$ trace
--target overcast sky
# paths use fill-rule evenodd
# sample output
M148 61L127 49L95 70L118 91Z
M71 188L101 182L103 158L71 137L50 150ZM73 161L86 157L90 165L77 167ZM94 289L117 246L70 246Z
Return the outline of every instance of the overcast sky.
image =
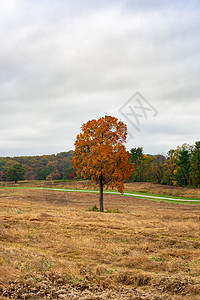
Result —
M51 154L75 149L73 144L82 124L92 119L107 115L115 116L127 124L129 133L127 149L140 146L144 148L144 152L154 154L163 153L184 143L194 144L200 137L200 5L200 1L192 1L110 0L72 0L8 0L0 2L0 156L36 155Z

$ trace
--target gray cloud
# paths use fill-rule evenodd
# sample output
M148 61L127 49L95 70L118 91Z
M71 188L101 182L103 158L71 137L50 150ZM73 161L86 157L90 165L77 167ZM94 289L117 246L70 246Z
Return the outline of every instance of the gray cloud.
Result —
M198 138L199 127L200 91L199 81L200 69L200 58L199 54L200 42L200 22L199 18L200 6L198 1L141 1L83 1L49 1L45 0L37 1L8 0L0 4L0 37L1 41L0 58L0 155L24 155L53 153L73 149L73 144L83 122L107 114L115 115L123 120L119 112L120 107L137 91L141 92L148 101L154 105L159 113L154 119L150 117L145 122L141 122L141 132L134 135L134 139L128 143L126 147L143 146L145 151L150 153L167 152L170 148L186 142L195 142ZM129 131L133 130L127 122Z

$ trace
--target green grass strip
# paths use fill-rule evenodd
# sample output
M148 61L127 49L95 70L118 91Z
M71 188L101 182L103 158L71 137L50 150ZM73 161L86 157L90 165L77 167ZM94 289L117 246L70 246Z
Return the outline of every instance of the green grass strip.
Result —
M153 194L146 193L144 194L141 193L125 192L122 194L116 191L112 191L104 190L104 194L110 194L117 195L130 196L136 198L140 198L144 199L145 198L149 200L160 201L169 202L173 201L174 203L191 204L200 204L200 199L187 198L179 197L174 198L173 196L169 196ZM72 192L91 193L99 193L99 191L97 190L74 189L72 189L54 188L42 187L2 187L1 189L8 189L12 190L17 189L24 189L43 190L57 191L68 192Z

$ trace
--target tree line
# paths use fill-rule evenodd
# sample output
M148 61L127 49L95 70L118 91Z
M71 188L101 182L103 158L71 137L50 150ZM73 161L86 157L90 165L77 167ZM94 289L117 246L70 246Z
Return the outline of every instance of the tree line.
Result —
M200 141L197 141L194 145L184 144L168 151L167 155L155 155L143 154L143 147L132 148L128 153L130 162L134 164L135 168L128 180L132 182L150 182L168 185L200 187ZM16 180L47 180L72 179L76 178L76 174L72 167L73 151L59 153L56 155L28 156L10 157L0 157L0 181L15 181L16 173L19 174Z
M166 156L162 155L145 155L143 152L143 148L140 147L136 148L132 148L129 154L130 156L130 161L134 163L135 167L134 171L131 176L131 181L138 182L151 182L168 185L187 186L196 187L200 187L200 141L197 141L194 145L184 144L174 149L169 150Z
M30 156L8 157L0 157L0 181L16 181L25 179L26 180L46 180L69 179L73 179L75 175L75 172L72 167L72 163L73 151L66 152L62 152L55 155Z

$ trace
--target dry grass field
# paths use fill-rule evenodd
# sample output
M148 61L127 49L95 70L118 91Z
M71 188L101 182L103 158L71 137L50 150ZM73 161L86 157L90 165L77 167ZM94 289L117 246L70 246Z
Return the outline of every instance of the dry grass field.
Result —
M107 213L101 213L86 210L96 204L98 207L98 194L76 193L71 193L43 190L8 190L0 189L0 299L107 299L180 299L200 299L200 205L183 205L115 195L106 195L104 200ZM145 191L180 196L198 197L199 190L173 188L167 192L168 187L148 184L127 184L126 189L134 191ZM58 186L71 187L70 183L59 183ZM81 183L74 183L72 187L81 185ZM115 213L116 208L119 212Z

